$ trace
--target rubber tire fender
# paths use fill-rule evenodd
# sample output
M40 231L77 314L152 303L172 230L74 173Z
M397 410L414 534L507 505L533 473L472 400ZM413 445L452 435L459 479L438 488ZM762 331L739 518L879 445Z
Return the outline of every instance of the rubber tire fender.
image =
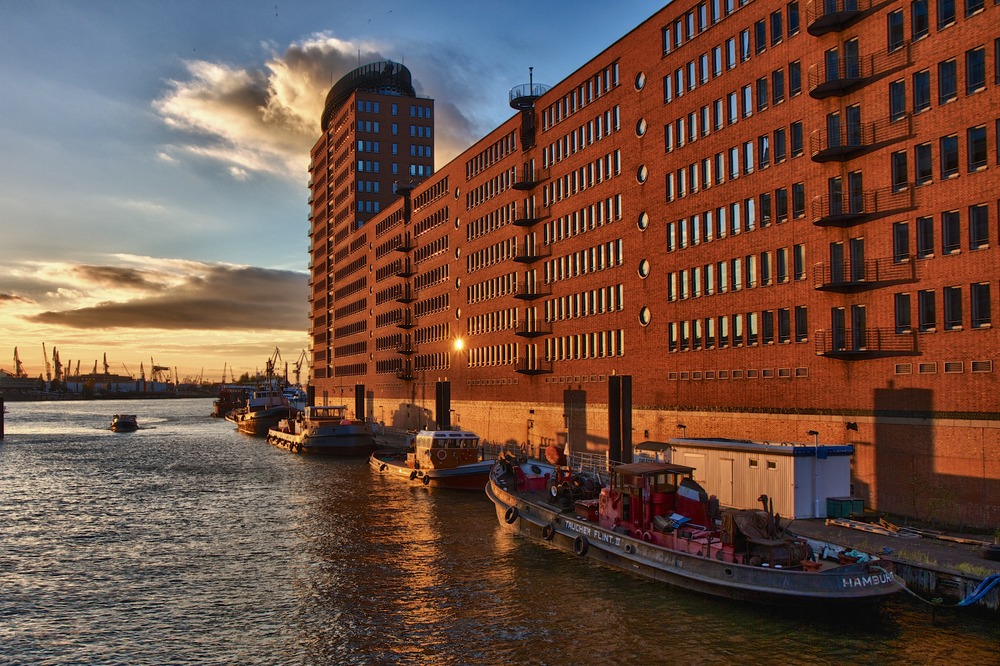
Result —
M574 541L574 551L577 555L582 557L586 555L589 549L589 542L586 536L582 535L578 535Z
M553 523L548 523L544 526L543 526L541 534L543 539L547 541L551 541L554 537L556 531Z

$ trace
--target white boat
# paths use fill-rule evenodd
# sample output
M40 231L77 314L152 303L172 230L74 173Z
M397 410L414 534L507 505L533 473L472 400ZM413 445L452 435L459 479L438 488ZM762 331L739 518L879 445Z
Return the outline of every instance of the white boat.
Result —
M371 424L364 421L348 418L346 405L335 406L310 406L293 418L282 419L276 427L268 430L267 441L275 445L299 453L313 453L348 456L368 454L375 448L375 441Z
M484 457L479 436L471 432L459 430L424 430L416 434L413 444L408 451L383 450L374 452L369 459L369 464L375 471L413 483L442 488L482 491L495 461Z

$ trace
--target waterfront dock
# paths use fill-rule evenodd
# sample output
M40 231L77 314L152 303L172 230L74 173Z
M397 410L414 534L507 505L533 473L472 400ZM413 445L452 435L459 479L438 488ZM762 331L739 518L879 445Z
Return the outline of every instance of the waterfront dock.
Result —
M875 554L892 563L894 572L916 596L930 603L935 598L941 599L940 607L953 606L973 593L987 576L1000 573L1000 562L986 559L981 556L979 542L993 541L984 537L969 537L954 535L949 538L939 538L886 534L829 524L826 519L793 520L789 528L804 537L846 548ZM1000 612L1000 584L969 608Z

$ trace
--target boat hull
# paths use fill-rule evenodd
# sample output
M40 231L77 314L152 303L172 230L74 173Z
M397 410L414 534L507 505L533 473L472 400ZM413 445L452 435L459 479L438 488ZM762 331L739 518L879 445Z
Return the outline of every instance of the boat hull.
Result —
M736 564L672 550L606 529L546 503L544 492L530 498L509 492L497 477L492 475L486 486L486 493L495 506L499 524L509 532L586 559L677 587L718 597L750 602L783 605L843 604L865 605L880 601L901 589L891 572L879 566L855 564L820 572L810 572Z
M494 461L486 461L469 464L447 469L431 469L417 470L406 465L406 455L393 451L376 451L369 457L369 465L380 474L412 484L444 489L481 491L489 477Z
M375 447L374 439L369 428L361 429L346 425L342 430L315 435L289 433L272 429L267 434L267 442L295 453L343 456L360 456L370 454Z
M247 413L239 414L236 418L235 422L239 431L245 434L261 437L267 436L269 430L276 427L281 420L290 418L295 410L288 407L274 407Z

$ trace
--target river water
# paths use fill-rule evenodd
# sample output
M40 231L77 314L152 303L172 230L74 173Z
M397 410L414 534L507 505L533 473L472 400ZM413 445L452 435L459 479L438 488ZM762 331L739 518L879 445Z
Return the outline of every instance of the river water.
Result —
M238 433L230 422L210 418L210 400L8 403L6 438L0 445L0 664L461 664L1000 663L1000 643L995 620L952 610L936 616L907 595L899 595L876 613L853 617L763 609L679 592L594 565L502 532L486 495L433 490L377 477L362 459L324 459L294 455ZM117 435L108 429L113 412L137 413L141 430Z

